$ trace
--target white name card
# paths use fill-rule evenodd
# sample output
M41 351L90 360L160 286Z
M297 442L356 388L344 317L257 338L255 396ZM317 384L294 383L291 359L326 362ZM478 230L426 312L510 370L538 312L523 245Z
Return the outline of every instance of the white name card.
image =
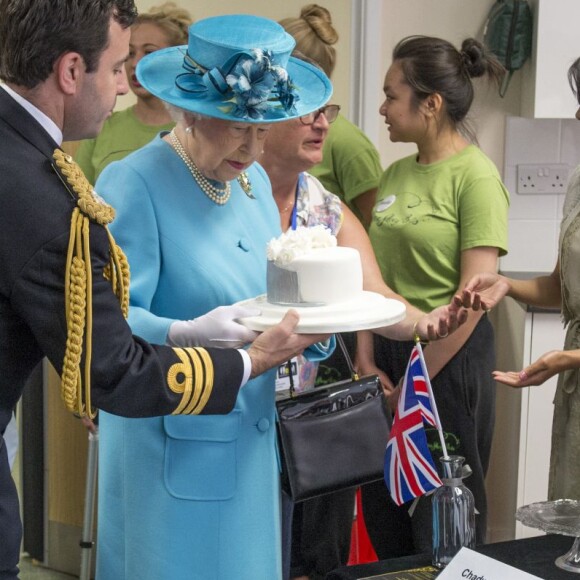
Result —
M441 574L438 575L437 580L507 580L543 580L538 577L525 572L481 554L467 548L462 548L446 567Z

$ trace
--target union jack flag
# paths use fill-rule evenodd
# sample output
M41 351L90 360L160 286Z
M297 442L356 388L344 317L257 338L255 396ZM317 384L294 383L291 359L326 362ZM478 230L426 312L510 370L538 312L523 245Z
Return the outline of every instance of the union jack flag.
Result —
M436 409L432 404L421 358L420 346L416 345L413 349L406 371L394 419L386 449L384 470L385 482L395 503L399 505L424 494L442 485L427 445L424 423L440 428L440 424Z

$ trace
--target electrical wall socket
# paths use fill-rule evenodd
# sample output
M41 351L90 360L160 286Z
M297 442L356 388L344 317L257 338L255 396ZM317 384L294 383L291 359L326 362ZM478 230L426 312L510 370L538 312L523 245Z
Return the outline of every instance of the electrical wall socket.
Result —
M533 164L521 165L517 165L517 194L554 194L565 193L568 180L569 166L566 164Z

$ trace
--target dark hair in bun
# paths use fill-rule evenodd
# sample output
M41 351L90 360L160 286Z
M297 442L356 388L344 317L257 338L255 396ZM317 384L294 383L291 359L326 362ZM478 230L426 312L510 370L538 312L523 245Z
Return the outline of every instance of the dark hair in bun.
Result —
M393 50L393 61L400 61L406 83L413 89L415 98L417 104L431 94L438 93L444 101L446 114L453 125L460 129L473 101L474 91L471 78L486 76L491 80L499 83L504 73L504 68L496 58L477 39L469 38L464 40L459 51L449 42L439 38L424 36L410 36L401 40Z

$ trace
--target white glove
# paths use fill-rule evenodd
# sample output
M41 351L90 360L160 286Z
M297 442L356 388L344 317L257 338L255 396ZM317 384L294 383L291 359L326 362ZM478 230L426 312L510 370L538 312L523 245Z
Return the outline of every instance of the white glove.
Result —
M262 312L258 309L245 307L237 305L221 306L195 319L187 321L176 321L171 324L168 332L167 345L179 347L210 346L224 348L237 348L254 340L259 334L238 323L237 319L246 317L257 316Z

